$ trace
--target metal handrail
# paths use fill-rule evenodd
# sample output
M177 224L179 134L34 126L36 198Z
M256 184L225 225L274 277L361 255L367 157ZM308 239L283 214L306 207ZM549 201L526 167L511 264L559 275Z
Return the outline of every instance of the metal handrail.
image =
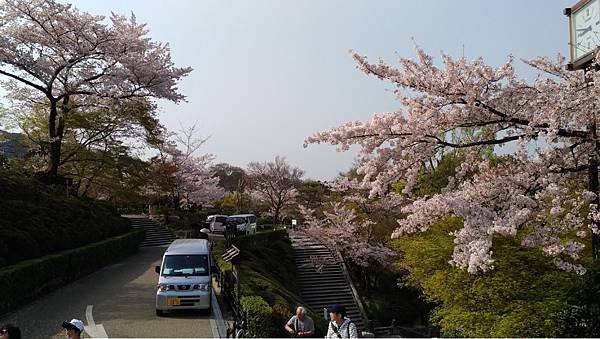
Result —
M348 270L344 260L340 252L336 248L335 252L341 264L343 273L351 289L353 297L359 309L361 316L366 327L368 327L369 323L364 307L356 289L348 272Z

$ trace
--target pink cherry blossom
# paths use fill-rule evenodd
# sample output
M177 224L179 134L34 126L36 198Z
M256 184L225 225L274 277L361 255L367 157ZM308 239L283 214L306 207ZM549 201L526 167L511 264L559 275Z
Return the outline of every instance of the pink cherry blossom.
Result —
M512 57L498 67L487 66L481 58L472 61L443 55L439 68L433 58L417 46L415 59L400 58L398 68L381 61L372 63L366 57L353 53L360 70L392 84L401 107L396 111L375 115L367 122L349 122L330 130L316 133L305 140L305 147L313 143L329 143L346 152L353 144L360 147L358 172L362 177L359 187L370 187L370 198L388 196L390 185L403 179L405 200L402 210L408 216L399 219L393 237L428 230L435 221L450 215L462 217L463 228L453 232L455 247L450 263L473 273L493 269L493 235L514 236L524 231L523 245L540 247L560 268L582 274L586 269L577 263L588 234L599 237L598 183L588 180L590 173L597 173L600 150L596 120L600 99L600 72L592 69L587 72L566 70L565 57L559 56L554 60L542 57L524 62L541 73L531 82L518 78L514 71ZM424 197L413 197L412 190L424 164L454 150L462 150L466 157L441 193ZM486 149L505 146L503 152L510 154L495 162L482 155ZM580 240L571 240L576 233Z
M12 102L20 107L36 108L45 107L48 124L49 155L47 173L55 177L61 161L61 144L66 123L71 112L76 109L79 113L88 111L95 112L98 107L114 107L114 101L133 100L148 104L154 99L160 98L178 102L185 99L176 86L178 81L189 74L192 69L175 67L167 44L154 41L148 37L148 29L145 24L138 23L134 15L127 17L115 13L108 18L80 11L69 4L65 4L52 0L4 0L0 4L0 74L3 79L2 84Z
M273 216L275 223L278 223L281 218L285 213L285 207L289 206L294 200L298 193L296 188L305 172L301 168L293 167L282 157L277 156L273 162L253 162L249 163L246 171L249 183L250 193L255 199L265 202L270 205L269 215Z
M159 146L159 155L152 159L152 164L157 167L159 175L168 177L163 181L169 186L152 184L145 188L151 195L162 196L168 196L181 207L187 208L193 205L209 206L215 201L224 197L226 192L218 185L219 177L211 168L215 157L211 154L194 155L206 139L193 139L195 125L186 130L182 131L181 135L170 135L174 140L167 140Z

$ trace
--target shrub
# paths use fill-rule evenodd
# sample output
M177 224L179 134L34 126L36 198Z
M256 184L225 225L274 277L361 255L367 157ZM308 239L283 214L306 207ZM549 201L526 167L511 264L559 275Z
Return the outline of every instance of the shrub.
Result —
M245 296L240 299L241 306L246 315L246 336L257 337L275 337L276 330L274 327L275 324L273 320L272 309L264 299L258 296Z
M0 301L0 314L4 313L34 299L45 292L75 280L100 268L136 250L138 244L144 239L144 233L141 229L132 232L79 248L68 250L39 258L23 261L17 264L0 269L0 290L2 294Z
M462 226L462 220L456 217L448 217L433 224L427 232L404 237L393 241L394 246L401 254L398 265L408 270L407 283L420 287L428 300L437 303L431 318L435 324L439 325L444 336L475 337L564 337L561 328L561 316L568 307L567 297L573 294L572 288L582 281L585 277L559 270L539 249L523 248L519 241L501 236L494 236L494 270L484 273L472 274L449 265L446 260L451 257L454 243L450 233Z
M14 264L20 261L34 258L69 249L78 247L128 232L130 228L128 221L120 217L115 209L107 203L67 196L64 190L45 185L32 178L14 175L0 169L0 267Z

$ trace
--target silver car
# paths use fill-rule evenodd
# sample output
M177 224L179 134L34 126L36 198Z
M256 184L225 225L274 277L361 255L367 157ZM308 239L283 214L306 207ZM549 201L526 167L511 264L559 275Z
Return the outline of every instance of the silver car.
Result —
M213 232L225 232L225 228L226 226L225 224L228 217L227 215L209 215L207 218L206 222L209 226L210 231Z
M211 309L211 271L210 244L207 239L177 239L169 246L164 254L161 266L156 266L156 271L159 275L156 294L156 315L161 316L167 311L181 309Z

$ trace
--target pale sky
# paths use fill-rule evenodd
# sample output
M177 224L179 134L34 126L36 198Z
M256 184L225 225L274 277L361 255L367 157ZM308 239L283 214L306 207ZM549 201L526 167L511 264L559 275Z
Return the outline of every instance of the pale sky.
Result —
M558 53L568 56L568 19L561 13L577 1L519 0L489 1L474 0L432 1L401 0L391 1L305 0L223 1L82 0L73 2L77 8L96 14L134 13L139 21L147 23L152 39L170 43L173 58L177 66L191 66L195 70L178 86L189 102L177 105L160 101L160 120L171 130L178 130L180 125L197 124L201 136L212 136L200 151L216 154L217 161L244 167L251 161L271 161L276 155L285 156L290 163L305 170L307 178L327 180L350 168L356 152L337 153L332 145L313 145L304 150L303 140L315 132L328 129L348 121L369 119L373 114L397 110L400 106L390 91L392 86L358 71L348 51L352 49L374 60L380 57L393 65L399 57L414 57L413 39L439 61L442 52L458 57L464 55L470 60L480 56L493 66L506 62L508 54L527 59L539 55L554 56ZM532 73L518 61L516 68L529 77Z

